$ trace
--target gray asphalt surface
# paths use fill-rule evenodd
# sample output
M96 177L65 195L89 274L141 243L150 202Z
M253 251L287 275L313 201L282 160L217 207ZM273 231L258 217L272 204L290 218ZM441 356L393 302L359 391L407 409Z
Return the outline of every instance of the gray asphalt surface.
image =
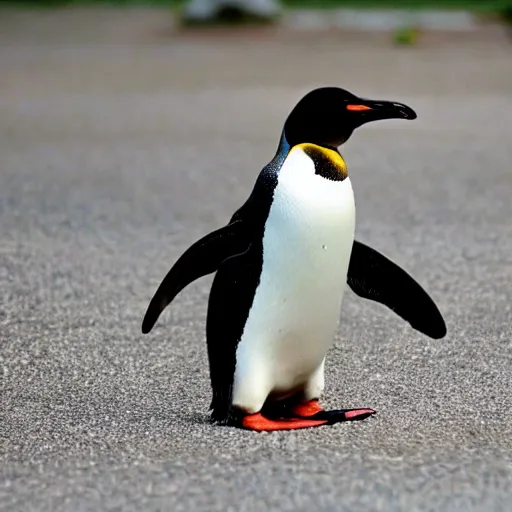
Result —
M317 510L424 511L510 510L512 494L512 350L511 339L512 235L511 166L512 62L509 49L499 40L429 40L415 49L394 49L383 39L366 41L333 35L164 36L165 16L145 13L87 13L82 17L66 11L59 15L18 13L0 16L0 366L2 370L0 423L1 511ZM356 193L359 239L382 251L412 273L432 294L445 316L449 334L436 342L416 333L384 307L363 301L348 291L340 328L328 358L326 407L373 407L379 414L369 421L305 431L259 434L208 425L210 395L204 328L210 277L194 283L179 296L148 337L139 332L147 303L171 264L195 239L223 224L247 196L261 167L273 156L284 117L305 91L323 84L340 84L364 96L408 102L420 114L416 122L388 121L359 130L343 150Z

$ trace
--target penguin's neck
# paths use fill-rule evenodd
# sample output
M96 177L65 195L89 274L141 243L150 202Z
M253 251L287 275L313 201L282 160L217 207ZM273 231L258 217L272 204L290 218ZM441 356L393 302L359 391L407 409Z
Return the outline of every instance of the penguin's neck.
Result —
M306 143L302 143L293 147L289 152L301 151L313 161L315 169L315 174L332 181L344 181L348 176L348 172L346 164L342 156L337 150L314 144Z
M280 139L279 143L274 159L280 159L280 158L284 159L288 154L291 148L291 147L286 138L284 130L283 129Z
M343 181L348 175L348 170L345 161L339 151L333 147L324 146L312 143L301 143L291 147L287 140L283 130L274 160L282 163L292 151L300 150L307 154L313 161L315 165L316 173L326 178L337 181Z

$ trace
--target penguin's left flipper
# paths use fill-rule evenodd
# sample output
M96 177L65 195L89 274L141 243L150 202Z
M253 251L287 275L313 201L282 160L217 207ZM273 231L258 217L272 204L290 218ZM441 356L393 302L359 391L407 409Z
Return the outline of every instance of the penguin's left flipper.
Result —
M243 253L249 249L251 242L247 227L242 220L235 220L229 224L203 237L187 249L170 270L163 280L152 299L146 312L142 325L142 331L145 335L150 332L162 312L176 296L181 291L189 284L199 278L217 271L222 262L231 257Z
M378 302L388 307L405 320L410 323L413 328L432 338L437 339L443 338L447 332L444 320L435 303L417 282L401 268L377 251L355 240L353 247L348 272L347 281L351 289L358 295L364 298Z

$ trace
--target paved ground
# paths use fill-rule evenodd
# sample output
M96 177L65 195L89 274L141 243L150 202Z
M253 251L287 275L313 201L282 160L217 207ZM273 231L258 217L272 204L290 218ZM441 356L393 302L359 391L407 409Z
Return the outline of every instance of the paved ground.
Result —
M68 12L55 19L45 13L0 15L0 292L1 364L0 456L2 472L1 511L320 510L440 511L509 510L512 493L512 347L511 342L512 232L511 169L512 59L503 42L490 40L436 42L434 37L416 49L394 50L383 37L366 41L338 34L163 37L161 29L167 18L136 14L99 16L91 13L81 18ZM150 336L140 335L140 324L147 303L163 275L183 250L198 237L225 222L246 197L260 168L272 157L284 117L304 91L321 84L340 84L364 95L407 102L420 113L415 123L392 121L361 129L344 150L356 192L359 238L389 255L411 272L427 287L445 314L450 334L437 342L415 333L387 310L348 293L340 327L327 366L326 406L372 406L380 413L365 423L289 433L258 434L208 425L207 410L210 396L204 335L205 308L211 277L197 282L180 295Z

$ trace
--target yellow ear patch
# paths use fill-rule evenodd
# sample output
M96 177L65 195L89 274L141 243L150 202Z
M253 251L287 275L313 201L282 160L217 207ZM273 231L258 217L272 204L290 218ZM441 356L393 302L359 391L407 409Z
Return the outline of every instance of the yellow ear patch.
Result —
M329 174L330 179L334 179L333 170L337 175L336 180L344 180L348 175L348 171L347 166L342 156L335 150L314 144L308 143L302 143L293 147L291 151L295 151L296 149L300 149L306 153L314 162L317 170L317 174Z

